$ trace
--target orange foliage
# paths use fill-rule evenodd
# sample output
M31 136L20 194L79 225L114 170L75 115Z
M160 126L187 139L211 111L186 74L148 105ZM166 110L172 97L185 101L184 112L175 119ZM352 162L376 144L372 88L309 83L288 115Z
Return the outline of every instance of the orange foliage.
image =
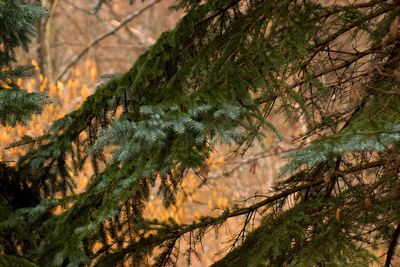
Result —
M0 134L0 160L5 161L16 161L20 155L24 154L23 149L17 148L9 149L5 149L5 146L20 139L24 136L36 137L41 135L55 120L59 119L68 113L76 109L91 93L90 88L94 88L95 82L97 78L97 68L93 61L87 59L83 67L74 69L70 79L67 82L59 81L55 83L50 83L48 79L39 74L29 79L18 79L16 84L30 92L46 92L51 99L51 103L45 106L42 113L34 116L28 125L18 125L14 128L8 127L2 127ZM38 71L38 63L33 60L32 64Z

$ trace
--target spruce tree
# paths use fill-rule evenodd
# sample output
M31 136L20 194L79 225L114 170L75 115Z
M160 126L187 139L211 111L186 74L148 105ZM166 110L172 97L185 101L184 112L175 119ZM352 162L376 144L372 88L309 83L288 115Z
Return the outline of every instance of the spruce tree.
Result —
M44 104L48 102L46 95L42 93L29 93L17 85L17 79L26 77L32 73L33 66L26 66L16 65L15 49L20 47L27 49L31 38L34 34L34 21L46 16L46 11L41 6L22 1L6 0L0 0L0 132L3 127L27 123L33 115L40 113ZM40 198L25 181L18 176L15 168L8 165L0 159L0 266L34 266L30 262L22 257L29 257L27 251L32 249L36 241L33 236L29 227L18 214L20 209L34 206L40 204Z
M373 250L380 243L386 244L385 267L394 263L400 231L400 194L399 161L400 121L399 117L400 1L372 0L352 3L310 0L213 0L205 1L179 0L177 7L185 10L186 14L174 30L164 33L153 46L143 53L128 71L106 81L76 110L55 123L45 135L33 141L36 147L20 160L15 175L40 199L16 210L11 220L1 222L2 229L9 228L19 241L24 233L10 226L22 221L32 230L34 241L23 245L24 249L3 253L24 256L40 266L140 266L148 263L157 266L173 265L176 258L175 247L185 234L192 234L191 242L199 242L208 229L220 226L231 217L244 217L244 233L251 229L249 222L259 210L268 208L259 227L246 235L243 243L236 247L214 266L368 266L378 260ZM175 194L188 171L200 169L218 142L227 143L242 153L257 139L262 139L264 131L273 131L279 139L280 134L269 120L270 115L280 112L289 118L300 114L308 130L296 144L298 149L286 155L288 161L269 196L250 206L229 208L216 217L205 216L191 224L179 224L172 220L164 222L142 218L153 185L159 180L166 206L173 203ZM74 172L79 172L84 162L91 162L95 173L84 193L74 194ZM64 212L56 216L51 210L58 205L64 207ZM112 149L112 159L106 157Z
M28 93L24 90L18 87L16 83L16 78L26 77L34 67L30 66L14 66L15 60L15 55L14 50L18 47L22 47L26 49L34 32L34 21L45 16L45 10L37 5L29 4L18 1L1 0L0 3L0 98L0 124L5 125L14 126L18 123L26 123L30 118L33 113L40 113L43 105L46 101L45 96L39 93Z

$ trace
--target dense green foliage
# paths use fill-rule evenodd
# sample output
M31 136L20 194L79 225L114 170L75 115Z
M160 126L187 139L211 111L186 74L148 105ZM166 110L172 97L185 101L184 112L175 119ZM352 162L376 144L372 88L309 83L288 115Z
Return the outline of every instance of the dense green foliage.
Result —
M12 0L0 0L0 127L9 126L14 126L18 123L26 123L31 118L32 114L36 114L42 112L42 106L47 102L46 95L42 93L29 93L16 84L17 78L26 77L31 71L32 67L28 66L15 66L15 48L22 47L26 49L34 32L34 27L33 23L38 19L46 15L46 11L40 6ZM7 166L0 160L0 266L37 266L19 256L30 257L28 254L16 253L19 247L23 250L25 247L32 248L35 241L31 238L31 229L18 214L18 210L22 208L31 207L39 204L40 200L39 196L34 194L28 184L16 174L16 170Z
M45 136L35 141L36 147L20 160L15 174L41 203L33 201L31 207L19 206L0 227L12 229L14 249L3 249L6 253L28 257L40 266L78 266L82 265L113 266L124 263L136 266L146 262L148 257L154 257L156 266L165 266L174 263L174 247L184 234L191 233L198 242L209 227L218 226L231 217L244 216L247 223L260 208L270 207L260 227L248 235L244 242L215 265L223 266L367 266L376 259L368 248L384 242L387 246L386 266L393 261L400 232L399 120L400 4L396 1L367 1L350 5L323 4L319 1L268 0L217 0L203 1L180 0L178 6L187 12L174 30L167 32L135 62L130 70L105 82L74 112L57 121ZM166 205L170 204L188 170L199 168L206 160L212 148L219 142L229 143L243 153L265 131L272 131L279 135L267 117L280 111L290 118L301 115L307 128L302 139L311 141L296 143L299 149L287 155L290 160L270 196L251 206L228 209L218 217L205 217L189 225L143 219L142 214L152 188L159 176ZM95 174L85 192L74 195L74 175L86 161L91 161ZM61 215L52 215L51 209L57 205L66 207ZM32 229L28 239L19 228L23 226ZM113 158L108 162L105 155L112 148ZM100 243L102 247L96 251L93 246Z
M17 78L29 75L29 71L32 67L26 66L15 67L11 64L15 61L14 52L14 48L21 47L27 48L30 38L34 33L34 29L33 22L46 14L45 10L39 6L30 4L25 4L20 1L1 0L0 3L0 65L0 123L4 125L9 125L13 126L18 122L26 123L30 118L32 113L40 113L43 105L46 101L45 95L37 93L28 93L24 90L18 87L15 83Z

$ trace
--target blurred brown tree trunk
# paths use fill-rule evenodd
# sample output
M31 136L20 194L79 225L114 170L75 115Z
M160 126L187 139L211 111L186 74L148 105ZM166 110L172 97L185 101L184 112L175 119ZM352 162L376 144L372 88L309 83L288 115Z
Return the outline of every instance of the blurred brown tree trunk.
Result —
M40 74L47 77L51 83L54 77L54 68L51 45L53 37L53 20L55 11L59 3L59 0L39 0L36 2L40 2L42 6L46 7L49 13L47 17L37 22L37 54L39 70Z

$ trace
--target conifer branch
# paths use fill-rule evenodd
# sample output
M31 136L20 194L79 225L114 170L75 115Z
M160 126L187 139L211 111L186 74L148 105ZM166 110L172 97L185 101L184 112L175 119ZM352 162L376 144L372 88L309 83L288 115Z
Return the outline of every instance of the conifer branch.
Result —
M226 221L227 219L249 214L267 205L277 201L290 195L324 183L322 179L315 180L315 181L294 187L282 192L269 197L257 203L247 207L235 209L231 211L227 210L224 213L217 217L205 217L200 219L200 221L192 224L171 226L166 226L165 230L162 228L155 234L150 234L150 236L142 238L135 242L130 243L127 247L111 255L107 255L104 261L100 261L98 266L107 266L106 262L112 262L113 258L118 258L132 251L134 251L141 247L153 247L161 244L169 240L175 240L190 232L203 228L209 228L207 227L218 225Z
M204 19L196 23L195 26L196 27L206 22L207 22L220 15L227 11L229 9L238 4L242 1L240 0L235 0L230 3L230 4L225 7L219 9L219 10L214 13L210 15Z
M390 267L392 264L392 259L393 259L400 235L400 223L399 223L396 228L392 236L392 238L388 248L387 254L385 262L385 267Z
M316 42L315 47L316 49L324 47L339 37L348 32L352 29L361 25L366 22L371 20L388 12L393 6L385 5L385 6L376 10L368 15L364 16L348 25L340 29L334 33L330 35L325 39L319 42ZM376 5L378 1L370 1L372 2L372 6Z
M394 74L398 67L398 46L377 44L390 27L391 41L398 42L399 32L397 13L391 1L372 0L353 5L322 5L317 1L276 0L272 1L201 1L181 0L188 13L173 31L163 34L154 46L143 53L130 70L107 81L75 111L56 123L45 139L19 163L19 177L27 178L27 184L48 199L67 190L69 179L66 157L71 157L76 167L88 160L88 156L79 157L88 150L93 152L93 166L96 174L85 192L65 200L66 212L52 219L57 223L57 228L37 237L43 252L37 259L45 267L56 258L58 266L87 264L109 266L121 264L127 259L141 263L144 257L159 257L161 265L169 262L178 246L174 243L190 234L189 253L211 227L218 229L230 218L239 217L246 222L237 238L245 238L244 251L263 249L255 258L251 253L235 266L262 265L283 266L289 262L301 266L311 266L317 262L323 265L336 260L343 265L356 260L363 263L368 253L359 249L369 243L369 237L359 232L397 221L398 152L400 140L398 94L386 94L398 90L398 78ZM307 112L312 126L302 135L314 140L293 152L288 171L296 174L274 185L269 196L257 196L257 204L228 208L218 216L204 216L190 224L178 224L172 219L168 222L146 219L143 212L152 194L152 189L159 179L165 203L171 203L181 181L189 168L195 171L206 162L215 141L247 145L262 134L257 129L266 124L265 118L280 106L288 117ZM349 85L362 81L364 88L373 87L373 95L361 104L348 103ZM247 223L263 208L270 211L254 234L247 235ZM390 243L387 259L391 264L399 235L396 229L392 238L377 229L376 235ZM335 53L359 41L365 34L370 42L352 48L355 52ZM101 152L105 152L113 148L113 162L99 165ZM124 20L117 27L95 39L92 46L123 27ZM367 64L383 66L383 72L369 73ZM86 133L81 149L73 148L82 131ZM90 47L70 62L72 67L89 51ZM267 155L259 156L237 164L247 164ZM89 245L99 243L103 246L94 252ZM235 256L243 246L226 257ZM315 248L321 249L323 253L315 254ZM37 253L34 247L28 253ZM298 74L300 80L292 80Z
M356 53L353 57L350 58L345 60L344 59L342 63L335 65L334 65L319 72L312 74L312 78L318 78L329 73L331 73L350 66L361 59L372 54L377 51L381 50L381 46L380 44L375 45L375 46L371 47L364 51ZM306 82L305 78L304 80L296 81L289 85L289 88L293 89L305 83Z

